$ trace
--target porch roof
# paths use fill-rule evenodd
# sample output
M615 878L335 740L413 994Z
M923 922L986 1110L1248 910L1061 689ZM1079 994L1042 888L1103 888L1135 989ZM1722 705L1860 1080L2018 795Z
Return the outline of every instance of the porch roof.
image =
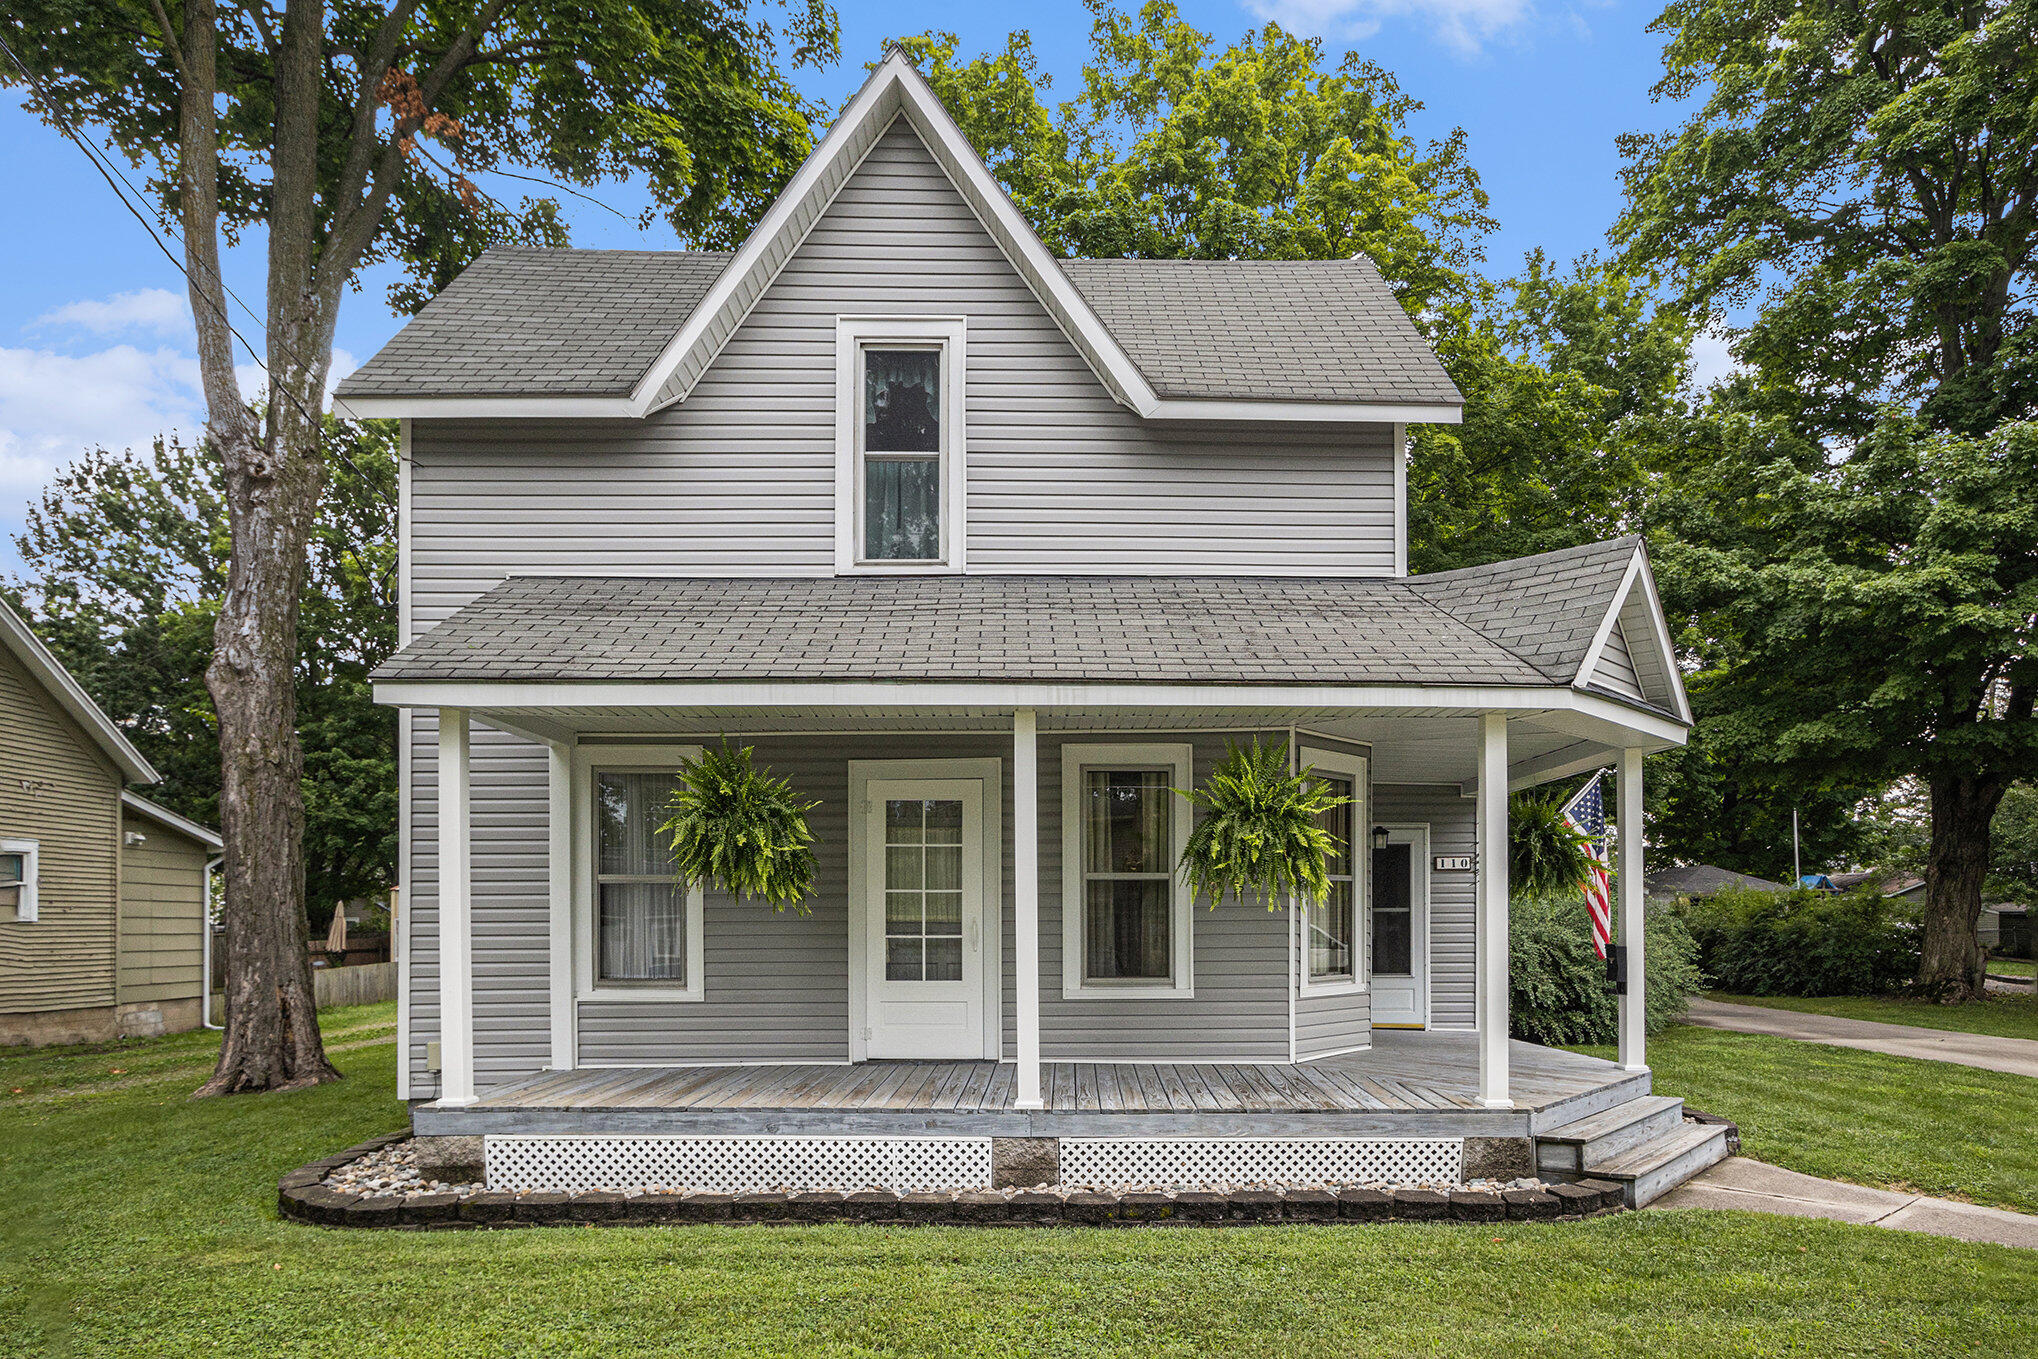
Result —
M726 682L869 681L1306 685L1571 686L1619 591L1638 544L1631 537L1489 566L1408 579L1360 578L955 575L731 578L516 577L503 582L411 643L376 671L377 681L525 683L648 681Z

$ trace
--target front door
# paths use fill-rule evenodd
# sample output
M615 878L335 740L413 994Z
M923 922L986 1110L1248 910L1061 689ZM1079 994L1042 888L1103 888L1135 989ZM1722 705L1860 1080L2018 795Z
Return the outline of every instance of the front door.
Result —
M1427 830L1421 827L1388 827L1388 844L1373 849L1371 866L1373 883L1367 955L1371 965L1371 1008L1374 1027L1425 1027L1427 1020Z
M864 923L868 1006L868 1057L877 1058L953 1059L982 1057L985 1049L984 940L984 783L973 779L872 780L866 786Z

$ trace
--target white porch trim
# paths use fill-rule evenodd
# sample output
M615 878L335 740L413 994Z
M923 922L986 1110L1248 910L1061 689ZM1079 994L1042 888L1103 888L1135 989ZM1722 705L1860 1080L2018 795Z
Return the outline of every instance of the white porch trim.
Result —
M1617 940L1626 950L1627 988L1618 1001L1618 1063L1625 1072L1646 1073L1646 1033L1643 766L1643 751L1629 747L1621 752L1618 767L1618 871L1619 917Z
M441 708L438 715L438 885L437 917L439 940L438 975L440 1006L441 1105L454 1106L470 1105L475 1098L472 1003L470 737L469 712L459 708Z
M1014 840L1014 964L1017 1083L1014 1107L1023 1110L1043 1109L1040 1052L1039 871L1038 841L1039 793L1036 716L1029 708L1013 713Z
M1491 1109L1511 1109L1509 1069L1508 944L1509 895L1507 717L1495 711L1481 718L1480 767L1477 791L1477 900L1475 924L1475 988L1478 1029L1478 1089L1481 1106Z

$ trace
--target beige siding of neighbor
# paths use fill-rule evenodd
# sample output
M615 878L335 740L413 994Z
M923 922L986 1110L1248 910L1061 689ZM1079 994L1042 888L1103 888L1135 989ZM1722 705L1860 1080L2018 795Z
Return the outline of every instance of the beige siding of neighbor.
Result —
M0 921L0 1013L24 1013L112 1006L116 1000L117 885L120 871L120 774L97 746L7 651L0 650L0 837L38 841L40 861L37 922Z
M119 1001L123 1004L197 998L202 980L204 866L210 851L163 824L128 813L124 820L124 834L144 836L141 842L124 844L120 901Z

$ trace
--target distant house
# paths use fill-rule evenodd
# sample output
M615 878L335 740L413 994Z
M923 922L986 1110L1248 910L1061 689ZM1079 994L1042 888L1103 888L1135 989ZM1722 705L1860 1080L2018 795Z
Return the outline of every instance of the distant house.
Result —
M1925 896L1925 883L1923 878L1913 874L1893 873L1886 870L1870 870L1829 874L1828 880L1834 890L1843 892L1867 889L1887 897L1922 903Z
M159 775L11 609L0 602L0 1044L45 1044L150 1035L195 1028L202 1020L207 873L222 845L216 833L128 791L127 783L155 784Z
M1708 896L1727 888L1741 888L1759 891L1785 892L1791 890L1787 885L1707 864L1697 864L1663 869L1648 873L1645 878L1645 900L1652 901L1687 899Z

